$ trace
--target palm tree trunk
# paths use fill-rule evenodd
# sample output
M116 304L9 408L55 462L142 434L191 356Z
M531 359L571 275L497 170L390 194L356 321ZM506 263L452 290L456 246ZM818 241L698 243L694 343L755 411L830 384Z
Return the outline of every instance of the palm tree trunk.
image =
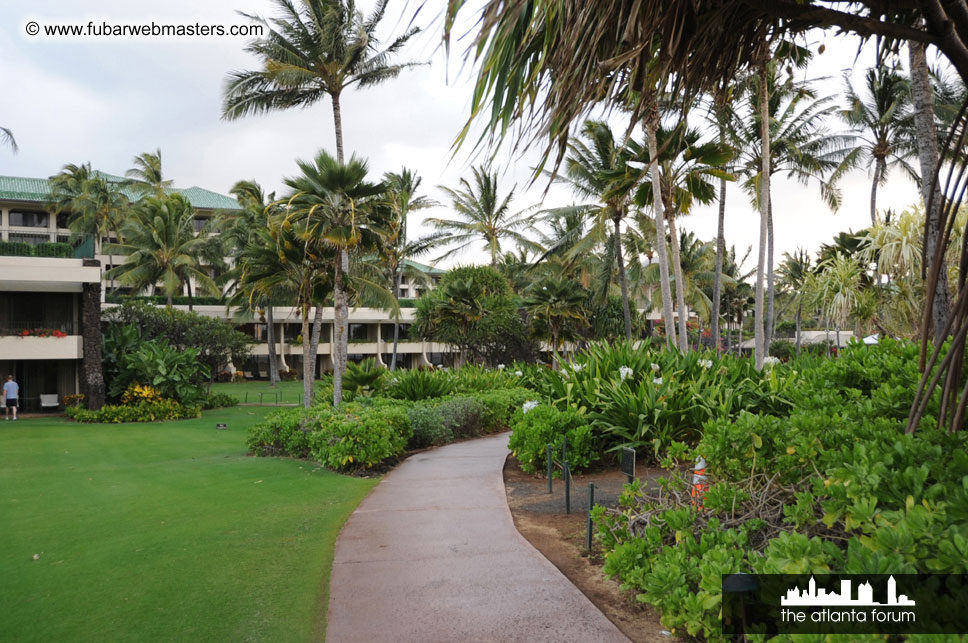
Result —
M658 123L658 116L654 104L650 109L652 113L647 116L645 126L647 134L649 151L654 213L656 232L656 250L659 263L660 279L660 287L663 305L663 317L667 340L667 344L671 347L676 345L676 336L669 276L669 266L665 238L665 220L664 209L661 196L661 178L657 160L658 150L656 131Z
M269 364L270 386L275 386L279 380L279 376L275 345L275 334L273 312L271 302L267 307L266 313L267 325L267 331L268 353Z
M391 372L395 370L396 366L400 326L398 318L394 322L393 346L390 367ZM394 270L393 284L394 292L394 298L398 299L400 290L401 276L399 267Z
M186 285L188 296L188 311L193 313L193 300L192 289L190 280L186 280Z
M760 229L757 271L754 304L754 359L756 368L761 370L766 354L764 323L765 299L764 287L766 254L768 239L768 220L770 156L770 125L768 95L768 82L766 62L760 64L759 108L761 121L762 163L760 174Z
M626 268L623 255L621 233L620 225L622 216L621 211L617 211L613 219L614 227L614 239L620 282L622 296L624 325L626 340L630 342L632 338L631 329L631 319Z
M331 94L334 121L337 161L342 166L344 162L342 127L340 97L338 93L336 94Z
M772 343L775 332L775 284L774 261L774 233L772 203L771 195L769 196L767 225L768 231L767 262L767 308L765 330L765 346L767 354Z
M825 316L824 320L825 336L826 357L830 358L830 346L829 317Z
M347 343L346 325L344 316L346 304L343 283L344 261L348 264L348 256L345 249L340 248L335 264L334 275L334 296L335 302L334 316L336 324L335 340L337 345L335 353L336 359L334 366L334 406L338 406L342 400L342 379L345 366L346 352L344 347Z
M802 309L802 302L798 302L798 305L796 315L796 355L799 356L801 351L801 331Z
M725 250L724 230L725 204L727 181L721 178L719 206L715 270L711 318L712 334L712 341L717 354L721 352L720 347L720 311L721 285L723 262L723 257ZM720 139L725 141L725 129L721 123L720 130Z
M301 305L302 311L302 333L303 355L303 390L304 396L303 403L305 408L309 409L313 398L313 377L309 358L310 352L310 326L309 317L311 305L308 294L304 293Z
M922 195L926 208L930 202L930 208L926 215L926 235L925 254L929 266L934 263L934 258L941 240L942 218L942 195L936 180L939 160L931 83L925 52L925 45L909 41L909 62L911 73L911 87L920 169ZM941 264L933 295L929 297L935 345L939 344L945 339L942 335L950 312L950 302L947 275L941 255ZM928 329L923 327L922 334L926 334Z
M318 348L320 341L321 329L323 321L323 306L318 304L315 308L315 312L312 327L310 349L310 369L313 379L316 377L318 356Z
M689 351L687 328L687 321L688 313L685 302L684 289L679 242L675 220L675 211L668 218L670 237L670 244L672 251L672 258L676 287L676 303L678 315L679 349L684 353Z
M878 186L886 169L886 161L882 158L878 157L876 161L872 184L870 202L872 226L876 224L876 203Z

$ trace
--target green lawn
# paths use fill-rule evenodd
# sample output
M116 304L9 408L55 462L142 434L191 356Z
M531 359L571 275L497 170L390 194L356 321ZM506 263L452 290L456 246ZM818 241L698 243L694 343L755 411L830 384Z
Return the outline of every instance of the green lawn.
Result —
M248 457L243 446L247 426L271 410L266 408L240 407L207 412L198 420L142 425L80 425L61 419L29 419L0 424L0 641L306 641L323 638L334 541L343 522L376 482L336 475L299 460ZM216 431L215 423L226 422L228 431Z
M271 387L267 381L257 381L229 382L217 382L212 385L212 392L232 395L241 402L247 401L251 404L260 404L260 393L262 393L262 404L275 404L277 392L280 403L289 404L297 404L301 399L303 391L303 382L298 380L279 382L275 387Z

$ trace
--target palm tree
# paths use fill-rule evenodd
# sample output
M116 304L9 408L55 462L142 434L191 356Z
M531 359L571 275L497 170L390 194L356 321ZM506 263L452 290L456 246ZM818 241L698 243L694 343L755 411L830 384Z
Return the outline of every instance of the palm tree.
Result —
M857 133L857 144L850 154L848 160L851 164L863 164L872 174L872 182L870 203L872 224L876 224L876 200L878 186L886 184L889 169L899 167L917 181L917 172L908 162L916 153L916 144L913 133L913 116L911 112L910 85L907 78L885 66L869 68L865 76L866 95L860 96L845 74L846 108L837 112L840 118Z
M242 180L236 183L230 190L242 206L242 210L226 215L226 220L221 225L220 239L226 255L240 258L238 262L225 276L226 280L235 280L237 284L230 302L255 314L263 310L267 334L270 386L275 386L280 378L276 353L273 303L278 300L279 293L271 291L265 292L258 280L253 280L251 273L246 274L244 268L247 253L264 240L264 236L259 234L260 230L267 227L269 223L267 204L275 200L274 192L266 195L258 182Z
M475 243L483 241L488 248L492 267L496 266L502 251L501 240L511 241L524 248L534 248L535 244L523 232L531 227L528 215L532 207L513 214L510 208L515 192L515 187L503 198L499 193L497 172L493 172L487 164L472 168L473 185L465 178L460 179L460 188L455 190L444 186L438 186L450 199L457 218L451 219L433 217L425 219L425 223L436 229L438 233L432 241L435 246L457 245L438 257L438 261L460 252Z
M106 275L139 292L155 288L160 282L162 291L167 297L167 305L171 307L173 295L180 294L187 285L191 302L191 280L195 281L199 289L215 295L219 293L218 286L202 267L201 258L216 239L195 232L194 223L195 212L190 202L182 195L174 194L160 197L147 197L138 203L120 229L120 241L108 245L107 251L127 256L124 263L107 271Z
M631 317L627 270L623 253L622 224L632 209L632 192L636 179L629 164L633 153L617 142L609 125L600 121L587 121L582 128L582 139L569 143L569 154L565 161L565 175L556 175L555 180L568 185L577 196L584 199L594 199L595 202L550 211L551 217L576 212L591 223L580 243L566 237L571 246L569 253L573 256L586 252L595 245L610 240L608 247L617 268L622 295L626 339L631 340Z
M309 106L328 96L332 102L337 160L341 165L344 160L340 98L343 91L354 86L365 88L378 85L399 75L402 70L412 67L418 63L389 64L392 58L419 29L413 26L382 50L375 32L385 13L388 0L379 0L370 16L365 18L357 8L354 0L303 0L296 5L292 0L273 0L281 15L269 21L256 15L241 14L263 25L268 35L247 44L246 51L255 55L263 63L260 70L234 72L229 75L224 89L223 118L233 121L246 115Z
M436 206L436 202L425 196L417 195L422 179L409 169L404 167L400 173L388 173L383 176L386 189L385 199L389 210L390 217L383 236L382 254L395 300L399 296L401 280L405 273L412 279L422 276L418 271L409 269L407 259L417 256L427 251L434 238L412 241L408 239L408 220L410 213ZM390 370L394 371L396 367L400 325L398 315L394 320L394 335Z
M286 199L287 220L305 220L307 237L336 251L332 262L336 325L336 361L334 365L334 405L338 406L342 400L342 375L346 367L347 341L347 318L348 314L344 279L348 270L350 251L360 246L372 248L378 247L379 232L371 201L385 191L384 184L365 181L368 170L367 162L353 155L345 165L321 149L313 161L296 161L302 174L283 180L292 191Z
M303 401L305 408L309 408L313 398L313 377L312 364L308 357L311 353L310 312L315 302L322 301L332 290L329 274L325 269L326 265L332 263L332 252L325 253L326 248L320 248L315 238L306 231L306 221L286 222L281 214L269 217L266 227L255 228L254 237L240 258L241 267L240 286L243 290L249 289L257 296L268 300L281 295L291 295L301 313L303 352Z
M574 332L588 325L586 306L587 295L578 283L566 279L550 277L535 282L523 305L532 322L546 338L551 340L551 349L554 356L554 366L558 367L558 352L563 338L574 339Z
M109 273L113 266L113 255L103 244L119 237L119 230L129 212L130 202L118 183L107 180L101 173L92 171L90 163L80 165L70 164L64 166L61 172L50 178L51 198L55 214L69 213L68 226L75 235L89 235L95 238L95 243L103 247L109 258Z
M675 221L677 216L690 214L694 204L710 204L716 199L716 189L711 179L732 180L733 176L721 169L732 157L732 149L721 142L700 143L701 134L698 130L680 126L671 130L660 128L656 131L656 142L661 151L657 160L661 170L659 182L664 216L669 226L678 313L679 345L681 351L689 350L686 329L687 310L682 269L681 246ZM638 206L645 207L654 202L653 182L643 181L636 190L635 201ZM652 159L647 149L633 144L637 160L649 165Z
M149 195L162 196L171 186L173 181L164 179L163 174L161 152L158 148L154 153L146 152L134 157L133 162L135 167L127 171L125 175L129 179L124 183L142 195Z
M19 150L15 139L11 130L4 127L0 127L0 143L4 143L8 145L15 154Z
M778 269L780 288L790 294L797 306L795 318L796 324L796 354L800 355L801 343L802 312L804 303L804 291L807 279L811 271L811 261L805 249L799 248L792 254L785 252L781 263Z
M776 63L763 64L758 74L749 79L747 84L753 119L747 119L739 110L733 114L729 128L737 153L736 168L745 178L743 185L761 212L763 251L762 273L765 279L762 310L758 302L755 330L760 330L760 319L763 327L758 349L757 364L766 356L773 334L775 286L773 263L773 229L772 202L769 186L773 175L783 172L805 185L815 180L819 184L821 195L832 210L838 209L841 200L837 182L851 167L849 155L855 138L850 134L831 134L826 126L827 119L836 113L836 108L831 97L816 98L816 93L807 83L782 81ZM761 278L758 268L757 281Z

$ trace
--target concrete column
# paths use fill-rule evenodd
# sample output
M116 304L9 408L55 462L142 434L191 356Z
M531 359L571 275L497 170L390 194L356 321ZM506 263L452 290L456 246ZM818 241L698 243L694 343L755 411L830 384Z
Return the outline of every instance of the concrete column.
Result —
M2 235L2 241L9 241L8 231L9 233L9 222L8 209L0 209L0 235Z

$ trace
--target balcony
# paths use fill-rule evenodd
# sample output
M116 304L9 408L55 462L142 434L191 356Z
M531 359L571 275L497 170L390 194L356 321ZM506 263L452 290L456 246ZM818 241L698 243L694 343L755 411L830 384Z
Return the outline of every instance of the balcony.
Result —
M79 359L83 357L82 337L78 335L76 325L72 322L23 322L19 322L0 325L0 355L12 360L38 360Z
M89 235L77 237L62 233L42 231L7 231L6 240L0 241L0 256L10 256L56 258L93 258L95 249L94 238Z

